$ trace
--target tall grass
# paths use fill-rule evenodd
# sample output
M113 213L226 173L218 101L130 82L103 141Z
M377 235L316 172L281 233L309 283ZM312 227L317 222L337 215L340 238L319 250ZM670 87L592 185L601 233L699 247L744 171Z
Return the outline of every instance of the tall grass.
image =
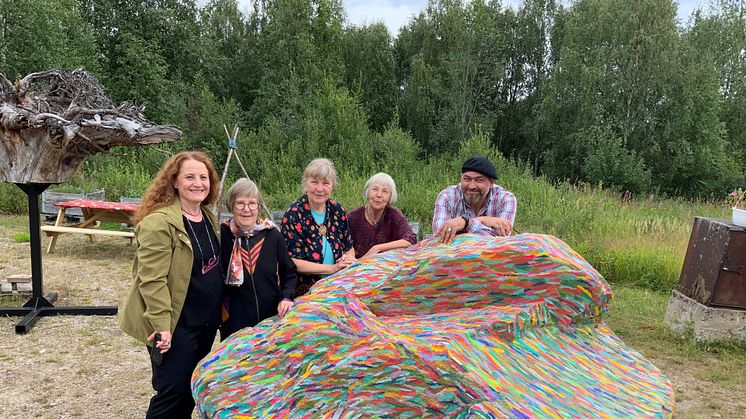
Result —
M386 170L395 178L399 194L398 206L410 220L421 222L421 233L430 233L435 198L442 189L459 181L461 163L467 156L477 154L486 155L495 163L499 176L497 183L511 190L519 198L515 228L518 232L551 234L566 242L582 255L612 283L623 283L658 291L670 290L677 284L694 216L727 218L726 206L710 202L663 199L622 201L619 194L600 185L553 183L542 177L534 178L524 164L507 160L491 147L486 137L477 135L463 143L458 154L435 158L427 162L411 158L412 149L403 154L406 161L396 161L395 152L390 151L378 170ZM156 159L166 160L167 156L154 151L136 159L111 156L97 156L86 163L87 167L62 188L84 191L105 188L108 200L116 200L120 196L140 196L151 180ZM242 160L262 191L271 210L283 210L301 194L300 184L303 165L314 156L304 156L302 147L290 147L282 152L264 154L261 164L251 163L254 156ZM349 210L364 203L361 193L364 183L372 173L363 173L356 165L360 157L348 161L343 157L331 156L337 165L339 181L332 196ZM0 211L21 213L26 211L25 197L16 186L1 184ZM392 141L407 149L407 134L393 132L378 138L395 137ZM238 175L232 170L225 189L230 186ZM220 171L225 158L220 155L215 161Z

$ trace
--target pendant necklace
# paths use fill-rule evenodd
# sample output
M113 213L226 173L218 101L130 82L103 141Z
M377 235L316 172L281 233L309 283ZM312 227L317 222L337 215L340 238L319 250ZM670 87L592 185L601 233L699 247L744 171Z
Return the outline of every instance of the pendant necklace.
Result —
M365 211L364 212L367 220L372 226L376 226L380 221L383 215L382 213L381 216L379 216L377 220L374 221L373 218L368 212L369 207L366 204L365 209Z
M194 237L199 250L201 259L203 264L201 271L203 275L207 273L217 266L217 258L210 234L206 224L205 222L205 228L212 252L213 256L207 261L207 264L204 264L204 256L202 248L198 238L197 237L192 225L192 223L187 217L187 223Z
M324 220L322 224L319 224L317 223L318 230L320 235L322 236L326 236L327 230L326 224L327 220L327 215L328 215L326 210L325 208L324 216Z

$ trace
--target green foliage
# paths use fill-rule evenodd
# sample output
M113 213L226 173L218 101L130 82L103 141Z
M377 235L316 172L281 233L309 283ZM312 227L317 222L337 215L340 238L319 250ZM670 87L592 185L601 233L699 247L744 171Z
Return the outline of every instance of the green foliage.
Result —
M32 72L55 68L62 68L70 70L80 67L95 71L97 67L96 58L96 44L92 28L83 20L75 0L3 0L0 4L0 72L5 74L11 81Z
M369 117L368 123L371 129L378 132L382 132L388 124L392 122L395 116L396 104L398 98L394 75L395 65L391 40L387 28L381 22L370 26L360 28L352 26L345 31L344 41L345 65L346 70L345 81L348 88L358 99Z
M100 155L86 160L84 171L79 173L70 183L80 189L86 191L105 189L107 200L118 201L120 197L140 197L152 180L152 174L147 171L140 162L110 155Z
M27 232L18 232L14 234L12 238L14 242L20 243L29 242L30 240L30 234Z
M0 213L13 214L27 213L28 207L27 197L23 191L14 184L6 183L0 183Z
M622 190L638 193L648 192L651 182L650 171L646 169L645 163L635 152L624 148L622 139L614 136L609 129L601 129L601 133L594 129L589 132L581 132L580 136L587 135L591 150L583 164L582 169L585 176L591 183L613 185Z
M111 73L106 80L115 101L131 100L137 103L148 102L158 104L160 97L165 93L167 85L166 77L168 70L168 65L163 56L158 51L156 45L134 34L128 33L122 33L119 37L113 51L113 57L111 65L118 70Z
M245 115L234 99L219 99L208 88L203 77L200 73L189 88L185 98L186 104L184 117L186 118L183 147L187 149L205 151L215 159L217 169L222 171L223 163L219 157L226 155L228 150L227 144L228 140L224 126L231 132L233 125L244 126Z
M429 232L435 196L446 186L457 182L461 161L471 154L485 154L497 165L499 183L518 195L517 231L556 234L583 254L610 279L661 290L670 288L677 276L693 215L726 216L720 207L695 201L620 202L616 191L627 190L642 196L652 191L687 197L720 197L746 183L746 59L746 26L734 0L722 0L712 14L697 13L689 27L677 28L672 0L641 0L632 7L623 0L580 0L565 8L555 0L527 0L514 10L497 1L434 0L393 38L382 24L345 28L341 0L258 0L244 16L235 0L212 0L198 8L194 1L160 0L6 0L0 10L0 69L11 78L53 67L86 67L98 76L115 102L127 100L146 103L146 114L153 121L178 125L184 133L182 141L153 147L122 149L89 158L80 173L64 188L88 191L105 187L108 199L141 195L155 173L172 153L186 149L206 150L221 171L228 151L223 125L239 124L238 155L274 210L284 208L299 195L301 171L311 159L324 155L334 161L341 179L334 196L349 208L362 204L361 190L368 176L383 170L397 181L402 211ZM1 184L0 212L25 213L26 196L13 185ZM228 171L227 185L243 174L235 164Z

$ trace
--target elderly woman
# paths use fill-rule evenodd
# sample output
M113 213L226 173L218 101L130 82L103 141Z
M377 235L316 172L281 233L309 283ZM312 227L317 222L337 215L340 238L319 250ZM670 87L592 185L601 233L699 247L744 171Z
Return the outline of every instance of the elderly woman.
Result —
M387 173L377 173L369 178L363 189L363 198L368 202L364 205L349 212L349 223L355 250L356 257L361 258L389 250L407 247L416 242L416 237L403 213L393 206L396 202L398 197L395 183Z
M219 262L220 245L216 233L217 224L207 207L217 201L217 174L209 158L202 152L180 152L169 159L155 177L143 197L142 203L133 217L137 247L133 264L133 283L118 321L123 331L145 344L151 356L152 384L156 393L151 399L146 417L190 417L194 406L190 385L191 376L198 362L210 351L218 328L223 278Z
M226 206L231 210L233 218L221 224L221 260L225 273L225 281L223 305L223 322L221 326L221 340L242 328L254 326L263 320L278 314L282 318L292 306L297 283L296 267L288 254L285 242L276 225L269 219L259 219L260 208L264 208L260 193L255 183L248 178L241 178L227 191Z
M355 262L353 246L347 220L347 215L343 207L335 201L330 199L332 191L337 181L337 174L331 161L324 158L317 158L310 162L305 169L302 179L302 196L292 203L284 215L282 225L282 232L287 244L288 252L295 263L300 276L300 282L297 295L302 296L319 278L335 273Z

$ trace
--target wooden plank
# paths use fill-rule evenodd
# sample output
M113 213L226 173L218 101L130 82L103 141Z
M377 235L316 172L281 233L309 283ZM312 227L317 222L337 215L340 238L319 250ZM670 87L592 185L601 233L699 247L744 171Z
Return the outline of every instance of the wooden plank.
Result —
M7 282L12 283L28 283L32 281L32 279L31 275L27 274L12 274L7 277Z
M114 236L132 238L134 237L134 232L124 231L105 230L101 229L81 228L61 226L42 226L40 229L50 236L55 236L59 234L69 233L76 234L101 235Z

